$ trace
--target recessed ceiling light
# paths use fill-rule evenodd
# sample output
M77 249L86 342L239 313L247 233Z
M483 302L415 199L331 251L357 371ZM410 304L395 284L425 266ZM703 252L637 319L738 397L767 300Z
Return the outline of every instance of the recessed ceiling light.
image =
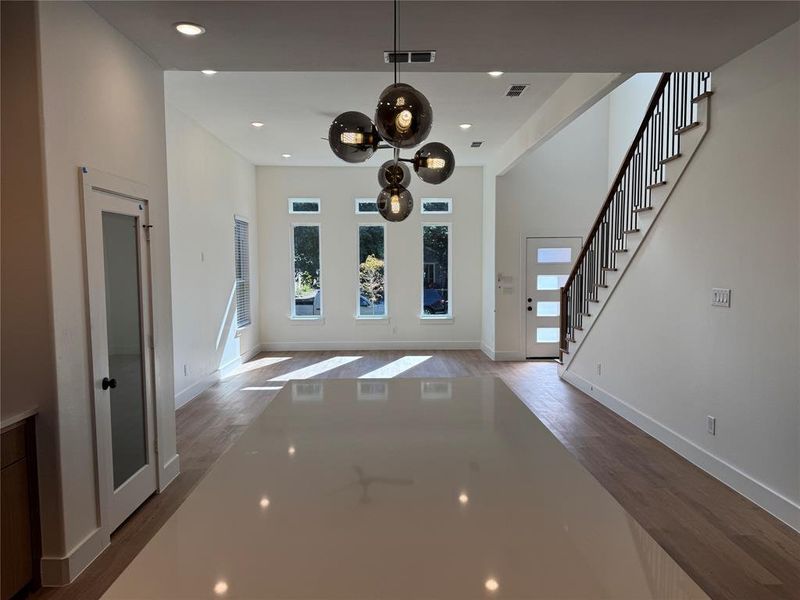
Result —
M499 585L498 581L494 578L490 578L485 581L485 587L487 591L494 592L498 590L499 589Z
M463 130L466 130L471 128L472 126L472 124L468 123L463 123L458 126Z
M218 72L215 70L209 69L205 69L201 71L201 73L207 76L211 76L216 74Z
M180 33L187 36L197 36L202 34L206 31L204 27L200 25L194 23L186 22L175 23L175 29Z
M282 158L287 158L287 159L292 157L292 155L288 153L284 153L280 156L282 156ZM294 447L290 447L290 454L293 454L294 452Z
M229 586L223 579L215 583L214 589L214 593L219 596L223 596L227 593Z
M255 121L253 122L251 122L251 127L252 126L256 128L260 128L264 126L264 124L263 122Z
M503 75L505 73L501 71L491 71L487 73L489 74L488 75L494 78L497 78Z

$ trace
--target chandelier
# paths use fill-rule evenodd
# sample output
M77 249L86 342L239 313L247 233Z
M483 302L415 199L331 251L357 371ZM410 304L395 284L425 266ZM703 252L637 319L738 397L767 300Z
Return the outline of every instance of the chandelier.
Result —
M433 115L431 106L427 98L412 86L398 81L397 43L398 39L398 0L394 0L394 52L392 56L394 67L394 83L385 88L379 97L373 121L365 114L354 111L345 112L336 117L330 126L328 136L330 148L336 156L348 163L358 163L366 161L379 149L393 149L393 158L383 163L379 168L378 181L382 188L377 197L378 212L388 221L398 222L406 219L413 209L413 198L408 189L411 177L407 163L411 163L415 172L424 182L437 185L448 179L454 170L455 162L453 152L445 145L438 142L430 142L421 146L411 158L400 158L400 151L416 147L427 139L432 127Z

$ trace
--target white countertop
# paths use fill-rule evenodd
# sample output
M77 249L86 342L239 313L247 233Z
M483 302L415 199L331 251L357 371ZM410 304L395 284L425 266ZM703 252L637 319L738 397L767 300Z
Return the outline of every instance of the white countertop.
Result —
M257 599L316 599L625 598L706 598L700 589L553 436L539 420L498 378L460 378L456 379L328 380L289 382L103 596L110 599L238 598Z

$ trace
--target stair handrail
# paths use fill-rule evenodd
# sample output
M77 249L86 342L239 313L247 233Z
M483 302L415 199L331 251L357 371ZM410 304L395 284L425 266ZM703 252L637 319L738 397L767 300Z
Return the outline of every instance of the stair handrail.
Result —
M559 345L560 349L565 348L567 328L567 291L578 273L583 259L591 247L591 242L597 236L606 214L615 196L617 190L636 152L638 146L657 108L662 95L670 79L672 72L664 72L655 88L641 123L614 179L604 202L589 232L575 261L572 269L560 292L560 328Z

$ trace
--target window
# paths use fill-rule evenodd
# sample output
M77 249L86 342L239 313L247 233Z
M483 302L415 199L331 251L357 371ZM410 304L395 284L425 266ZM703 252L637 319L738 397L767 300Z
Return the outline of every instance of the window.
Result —
M358 227L359 266L357 317L382 317L386 315L385 262L385 228L383 224L375 225L362 225Z
M437 224L435 225L423 225L423 247L422 316L426 318L447 317L451 316L450 277L450 224Z
M537 251L537 262L541 264L564 263L570 263L572 259L572 252L571 248L539 248Z
M322 300L320 280L320 225L293 225L292 260L294 279L293 286L292 317L299 318L316 318L322 315Z
M312 214L316 214L320 213L320 198L289 198L289 213Z
M536 315L539 317L552 317L560 315L560 302L556 301L537 301L536 306Z
M559 290L566 282L568 275L564 274L565 275L537 275L537 290Z
M355 198L355 212L359 214L378 213L377 202L376 198Z
M422 214L431 213L448 214L452 212L452 198L421 198L421 210Z
M557 343L559 339L560 330L556 327L550 327L544 328L540 327L536 329L536 343Z
M249 222L236 216L234 220L235 272L235 288L236 318L237 328L245 327L251 324L250 295L249 252Z

